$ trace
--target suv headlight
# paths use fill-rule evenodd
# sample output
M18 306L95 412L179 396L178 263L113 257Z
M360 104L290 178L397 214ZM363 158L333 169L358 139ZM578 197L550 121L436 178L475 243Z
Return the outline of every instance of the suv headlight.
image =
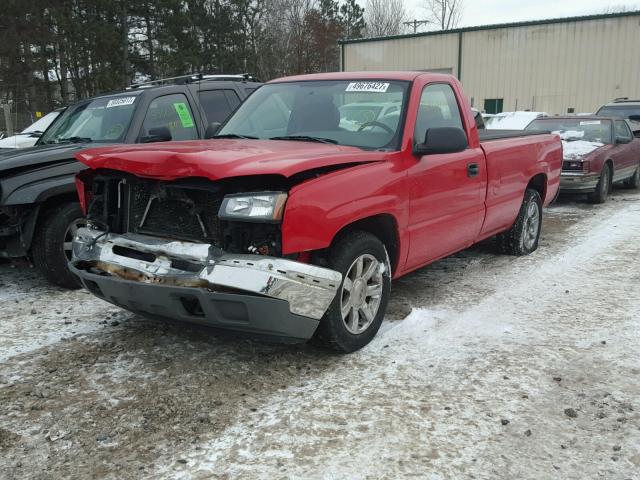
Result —
M248 193L228 195L224 197L220 210L218 215L220 219L253 222L271 222L276 223L280 222L282 218L287 197L287 193L281 192L257 192L255 193Z

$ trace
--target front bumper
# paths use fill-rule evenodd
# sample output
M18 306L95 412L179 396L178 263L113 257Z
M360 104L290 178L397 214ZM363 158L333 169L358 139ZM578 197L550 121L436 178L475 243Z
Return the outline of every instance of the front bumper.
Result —
M230 255L211 245L171 240L135 234L111 234L88 228L81 228L73 242L73 257L70 267L87 289L99 297L129 310L146 315L201 323L219 327L292 338L307 339L311 337L320 320L333 300L341 281L341 274L332 270L281 258L252 255Z
M560 188L562 192L570 193L573 192L592 192L596 190L600 175L596 173L572 172L562 171L561 174Z

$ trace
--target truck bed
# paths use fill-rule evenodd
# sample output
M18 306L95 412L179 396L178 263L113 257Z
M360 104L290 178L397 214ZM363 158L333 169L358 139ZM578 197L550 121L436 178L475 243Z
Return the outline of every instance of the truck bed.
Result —
M478 131L480 142L495 140L521 137L539 135L544 135L550 132L531 130L502 130L480 129Z

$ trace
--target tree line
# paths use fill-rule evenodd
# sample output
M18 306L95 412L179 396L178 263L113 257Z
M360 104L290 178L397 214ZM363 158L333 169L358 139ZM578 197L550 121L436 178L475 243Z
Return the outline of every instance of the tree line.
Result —
M0 104L12 102L14 111L29 112L44 111L104 92L122 89L135 82L195 73L233 73L248 72L263 80L287 75L339 70L339 40L367 36L392 35L403 33L408 15L401 0L267 0L48 0L7 0L0 11ZM440 13L461 0L424 0L427 13L438 19Z
M9 0L0 12L0 103L13 101L21 111L47 111L57 106L105 92L124 88L134 82L194 73L232 73L249 72L264 80L286 75L339 69L338 41L342 38L357 38L365 35L364 8L353 0L56 0L45 2L38 0Z

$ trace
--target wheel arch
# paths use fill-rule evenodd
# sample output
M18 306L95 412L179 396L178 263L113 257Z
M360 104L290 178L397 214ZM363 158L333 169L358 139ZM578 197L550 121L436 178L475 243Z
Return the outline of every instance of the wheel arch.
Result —
M79 202L76 192L63 192L46 197L43 201L38 204L38 208L34 211L34 215L28 219L23 235L25 235L24 240L27 251L30 251L32 246L33 240L35 233L46 213L59 206L68 203L79 203Z
M531 178L527 184L526 189L530 189L534 190L538 192L544 205L546 199L548 182L547 175L543 173L538 173Z
M363 218L355 221L344 226L336 233L331 243L332 245L345 235L351 232L359 230L368 232L377 237L383 244L386 248L391 266L392 274L397 271L400 261L400 242L398 222L392 214L386 213L382 213Z

